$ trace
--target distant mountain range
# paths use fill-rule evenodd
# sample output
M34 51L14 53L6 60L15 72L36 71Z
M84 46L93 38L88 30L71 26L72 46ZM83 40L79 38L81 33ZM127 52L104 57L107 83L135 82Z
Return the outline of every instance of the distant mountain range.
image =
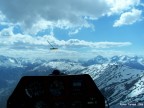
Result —
M58 69L62 72L66 74L90 74L93 79L103 94L108 100L109 103L111 107L109 108L117 108L121 105L126 106L130 106L130 103L137 104L141 102L144 102L144 59L143 57L133 56L134 57L126 56L116 56L110 57L96 56L95 58L85 61L74 61L66 59L45 60L37 59L31 60L23 58L17 58L2 56L1 54L0 59L0 108L6 108L5 104L8 97L12 92L15 86L18 82L21 77L27 75L34 75L38 76L45 75L49 75L54 69Z

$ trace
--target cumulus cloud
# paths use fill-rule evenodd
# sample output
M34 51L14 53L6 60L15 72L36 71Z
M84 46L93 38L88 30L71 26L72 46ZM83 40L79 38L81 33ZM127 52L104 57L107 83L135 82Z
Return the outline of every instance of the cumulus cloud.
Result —
M90 22L89 20L96 20L103 16L108 15L118 14L118 15L123 13L124 12L132 9L139 5L140 5L140 0L15 0L11 1L7 0L0 0L0 9L2 13L6 16L7 20L14 23L14 24L18 24L22 27L24 31L31 34L35 34L41 30L45 29L49 29L58 28L65 29L70 31L69 34L72 35L77 33L83 28L93 28L93 26Z
M19 23L19 24L23 25L24 28L34 28L33 30L39 26L40 25L39 29L49 27L56 27L63 28L65 29L79 27L77 28L84 27L89 27L91 26L84 17L86 17L89 19L96 19L107 13L108 7L106 3L102 0L70 0L72 1L66 0L60 0L62 1L54 0L29 0L15 0L11 1L7 0L0 0L0 9L6 16L9 20L15 23Z
M120 14L135 7L139 5L140 5L140 0L106 0L110 7L110 12L109 10L108 15L119 14Z
M124 25L130 25L136 22L141 20L142 11L137 9L134 9L130 12L126 12L122 14L119 20L115 21L114 25L112 26L116 27Z
M126 47L132 45L132 43L128 42L92 42L83 40L75 39L63 40L59 40L55 37L53 35L37 36L33 36L21 34L15 34L11 31L13 31L13 29L11 26L10 28L6 28L1 31L0 32L0 54L16 57L27 57L27 54L29 58L33 58L42 57L52 59L52 57L55 58L69 58L67 59L74 58L79 58L79 57L83 58L92 57L93 53L91 50L107 50L113 48L122 47ZM50 51L49 48L51 48L51 47L47 41L47 40L52 44L60 49L57 50L59 51ZM66 55L67 55L67 57L63 56Z
M42 30L49 30L53 31L56 28L68 30L68 34L71 35L78 33L82 28L91 28L93 29L95 25L91 24L92 20L97 20L100 18L105 16L120 15L120 19L115 22L114 27L131 24L136 22L140 18L141 10L137 10L136 7L140 4L140 0L0 0L0 24L8 26L0 31L0 48L1 52L0 53L14 55L18 54L21 55L26 55L31 54L31 56L40 56L41 54L49 57L54 56L53 52L49 52L49 48L52 47L47 43L47 39L54 45L60 49L58 51L59 55L55 55L56 56L68 55L72 56L77 55L75 56L81 55L80 49L87 48L88 50L95 49L108 49L120 47L125 47L133 44L130 42L93 42L82 40L75 39L63 40L58 40L51 32L51 35L39 36L32 34L36 34ZM22 34L14 34L14 26L18 26L23 29ZM86 51L85 56L87 52Z
M106 48L119 47L128 46L132 44L129 42L91 42L82 40L74 39L70 39L66 41L64 40L59 40L52 35L46 35L42 37L38 36L37 37L33 37L29 35L15 34L13 34L12 30L14 29L10 28L7 28L9 29L5 29L0 32L0 43L1 47L3 46L13 49L22 49L20 50L28 49L32 49L36 48L41 49L48 49L49 46L50 48L49 42L48 44L47 40L53 44L59 47L64 48L85 48L83 47L92 48Z

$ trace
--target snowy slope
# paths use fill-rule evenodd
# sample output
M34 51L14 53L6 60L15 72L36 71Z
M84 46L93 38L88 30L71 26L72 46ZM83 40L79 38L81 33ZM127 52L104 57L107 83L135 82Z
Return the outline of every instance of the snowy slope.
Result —
M119 104L119 102L122 102L128 99L126 99L127 95L134 89L132 89L136 83L140 80L141 77L144 73L144 71L130 68L131 67L119 65L115 65L111 64L113 65L108 65L106 69L104 71L102 75L96 79L95 80L95 81L97 85L101 90L102 92L109 101L109 102L111 105L115 104ZM128 101L126 102L130 102L132 101ZM141 100L140 98L139 100Z
M6 107L2 107L4 102L8 97L15 86L21 77L25 75L47 75L51 73L54 69L58 69L62 72L66 74L87 74L91 75L91 76L101 91L108 100L111 106L118 105L121 103L126 103L144 101L144 58L135 56L134 57L124 56L114 56L110 58L108 58L101 56L97 56L94 58L87 61L83 61L77 62L69 60L64 59L60 60L44 60L38 59L32 60L21 58L14 58L10 57L0 56L0 104L0 108L4 108ZM112 108L116 108L118 107L114 107Z
M41 65L38 67L34 68L34 70L45 69L47 69L47 67L50 67L54 69L59 69L61 72L66 73L70 73L68 74L75 73L80 70L84 70L82 69L86 68L79 63L67 62L63 61L63 62L58 61L54 62L56 61L50 61L52 62L45 63Z
M138 86L140 90L142 86L140 85L136 85L142 80L141 78L144 74L144 70L135 69L126 65L124 65L121 63L114 63L94 64L86 67L80 64L81 63L65 62L55 61L53 62L45 63L38 67L34 68L34 70L39 70L43 69L43 71L47 69L50 67L53 69L58 69L67 74L88 74L92 77L99 88L104 95L109 101L110 105L113 105L118 104L121 102L129 103L130 102L135 101L136 98L135 98L132 100L128 99L133 97L131 96L130 98L130 92L132 95L134 91L135 93L135 97L139 96L138 92L137 94ZM144 90L144 89L140 92L139 93L141 94ZM136 99L139 100L143 100L140 98ZM135 89L132 87L136 87Z

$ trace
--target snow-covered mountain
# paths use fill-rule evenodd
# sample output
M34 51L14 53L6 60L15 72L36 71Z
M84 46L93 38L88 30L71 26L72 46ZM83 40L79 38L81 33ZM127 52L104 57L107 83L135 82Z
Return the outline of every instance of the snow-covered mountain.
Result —
M119 63L120 65L120 63L124 65L126 65L130 67L138 69L142 69L143 71L144 67L144 58L142 57L135 56L129 57L131 56L127 56L123 55L125 56L113 56L109 58L108 58L101 56L96 56L95 58L91 59L86 62L85 63L85 64L90 65L94 64L98 64L113 63Z
M114 56L109 58L101 56L96 56L95 58L85 61L74 61L66 59L44 60L38 59L32 60L21 58L17 58L2 56L0 56L0 108L5 108L6 101L8 97L12 92L15 86L18 82L21 77L27 75L47 75L51 73L54 69L58 69L62 72L68 74L90 74L93 79L105 97L107 98L111 108L117 108L121 104L126 106L126 104L131 103L131 102L136 104L141 101L142 102L143 101L144 103L144 58L136 56L132 57L126 56Z

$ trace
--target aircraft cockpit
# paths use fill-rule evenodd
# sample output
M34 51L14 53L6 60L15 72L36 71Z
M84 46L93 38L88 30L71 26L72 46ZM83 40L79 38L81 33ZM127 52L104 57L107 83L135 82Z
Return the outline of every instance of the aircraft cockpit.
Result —
M72 75L60 74L57 70L53 72L53 74L46 76L25 76L21 78L15 89L9 98L7 102L7 108L105 108L105 99L90 76L91 75L86 74L78 75Z

